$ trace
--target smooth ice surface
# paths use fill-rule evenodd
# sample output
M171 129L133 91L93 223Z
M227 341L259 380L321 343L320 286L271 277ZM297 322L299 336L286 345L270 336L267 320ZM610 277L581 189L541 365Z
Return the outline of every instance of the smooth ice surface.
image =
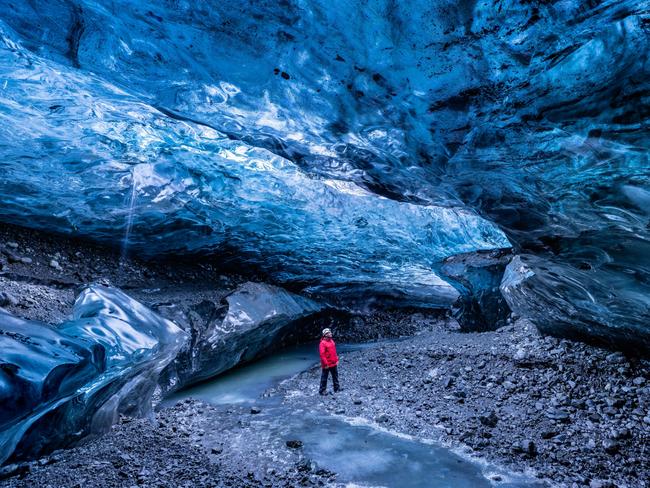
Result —
M124 240L128 249L152 255L226 249L270 272L276 279L315 283L319 286L343 284L365 288L380 287L390 290L420 290L420 295L436 295L438 287L451 288L435 275L434 265L451 254L511 245L497 227L460 205L417 205L380 196L341 175L318 175L240 134L237 138L210 119L197 123L172 117L164 110L143 89L162 90L173 97L179 65L165 67L164 88L117 77L124 68L114 64L116 71L94 65L79 69L62 58L36 48L10 27L12 14L1 23L0 90L1 142L0 218L13 222L76 233L114 242ZM148 23L141 24L131 5L123 5L124 20L136 24L125 28L118 13L82 31L87 34L111 25L134 34L140 28L149 36ZM106 61L113 56L104 40L95 39L89 59ZM65 16L66 6L43 3L41 14ZM109 15L105 7L90 3L82 12ZM147 70L145 60L142 66L128 70L134 77L140 68ZM115 39L120 49L126 49L125 41ZM148 74L161 81L158 69ZM218 57L212 52L209 57L219 64ZM198 61L191 66L199 71Z
M151 397L160 372L176 354L185 337L183 331L118 290L98 285L91 285L82 291L75 302L72 319L56 326L20 319L0 309L0 464L10 456L28 457L63 446L90 433L98 433L110 427L119 414L142 415L151 410Z
M650 292L650 164L648 158L649 28L649 0L456 1L320 0L188 2L149 1L36 0L3 4L0 10L0 219L86 235L150 254L221 250L266 270L276 279L304 284L314 291L353 296L356 290L416 299L435 294L433 303L440 306L437 270L442 259L456 254L513 245L541 279L530 290L529 299L558 308L549 315L543 305L514 311L533 311L538 324L560 332L569 321L584 334L617 341L645 334ZM561 299L552 299L555 286L563 290Z

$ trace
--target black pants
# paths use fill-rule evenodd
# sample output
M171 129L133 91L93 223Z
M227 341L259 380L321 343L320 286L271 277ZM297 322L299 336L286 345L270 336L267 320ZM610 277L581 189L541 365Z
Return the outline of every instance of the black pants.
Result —
M323 368L322 371L320 385L319 393L323 394L326 392L328 375L330 372L332 376L333 386L335 392L339 391L340 387L339 383L337 366L329 368Z

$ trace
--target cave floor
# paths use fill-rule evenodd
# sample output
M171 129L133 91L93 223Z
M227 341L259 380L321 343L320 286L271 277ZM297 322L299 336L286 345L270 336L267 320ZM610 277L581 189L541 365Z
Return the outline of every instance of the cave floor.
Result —
M417 453L408 452L414 441L431 450L446 447L444 456L437 451L437 469L444 469L446 456L455 457L464 464L462 477L444 479L433 486L473 486L468 479L477 472L497 486L586 486L649 487L648 448L650 437L647 378L650 372L647 361L630 361L620 354L568 341L540 337L529 322L521 320L496 332L463 335L442 322L406 340L390 341L369 348L341 352L340 374L344 391L322 397L317 394L319 370L314 366L267 389L261 396L232 403L179 397L175 405L159 409L153 421L126 418L107 435L70 450L60 451L21 468L30 471L1 482L4 487L84 486L343 486L351 480L378 481L372 477L391 463L389 452L402 452L414 465L421 461ZM410 476L406 466L385 478L388 486L400 486L399 476ZM358 467L363 465L366 475L359 475ZM360 451L364 458L354 463Z
M310 427L312 419L323 418L334 438L357 426L407 441L422 441L447 448L465 462L482 465L482 474L498 486L530 477L557 486L650 487L650 368L648 362L579 343L540 336L532 325L523 318L495 332L462 334L451 323L415 315L394 318L398 332L420 330L415 336L365 349L342 352L340 370L344 392L324 397L317 396L318 368L303 363L291 378L267 386L262 398L247 397L242 403L217 405L186 398L157 412L153 419L124 419L105 436L29 463L2 469L0 486L42 487L207 486L337 486L354 477L334 454L331 463L318 457L319 427ZM0 284L5 308L22 317L58 323L69 313L76 286L94 280L108 281L162 313L169 302L189 307L203 300L217 301L241 282L255 277L222 275L217 268L204 263L175 264L173 268L134 260L120 264L116 252L66 239L2 225L0 239L4 243ZM351 455L359 446L343 439L342 443ZM287 439L304 443L297 449L286 446ZM253 415L251 404L262 411ZM381 322L391 322L389 314Z

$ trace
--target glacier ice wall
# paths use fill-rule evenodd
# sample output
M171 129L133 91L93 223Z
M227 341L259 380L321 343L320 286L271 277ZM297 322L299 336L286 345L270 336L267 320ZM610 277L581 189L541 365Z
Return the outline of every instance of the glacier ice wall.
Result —
M222 300L222 308L215 310L213 321L206 321L205 326L187 326L191 336L177 356L164 370L159 381L164 394L174 391L215 376L240 364L249 362L280 347L291 332L295 332L299 321L323 310L324 306L305 297L291 293L279 287L262 283L245 282Z
M118 290L98 285L90 285L81 292L74 305L72 319L56 326L18 318L0 308L0 465L11 456L16 459L27 458L68 445L86 435L104 431L116 421L119 414L138 416L146 415L151 408L151 398L158 381L158 375L176 355L186 338L185 333L174 324L156 314Z
M311 175L294 163L265 149L235 140L210 127L170 117L93 74L76 70L68 71L25 50L6 35L3 39L0 75L6 81L0 105L3 114L0 193L3 203L0 214L5 220L113 241L125 238L131 248L147 254L178 253L218 250L228 247L282 281L356 284L364 288L383 283L391 288L418 287L434 295L440 281L432 267L450 254L511 245L502 231L469 209L401 202L372 193L353 182Z
M320 290L345 290L352 285L409 296L435 295L436 304L449 296L436 272L444 259L455 254L513 246L537 279L521 281L524 287L500 287L505 294L524 289L527 302L507 295L509 306L536 319L546 330L648 343L647 321L650 291L648 117L650 8L647 0L501 0L427 1L357 0L341 2L314 0L192 2L175 0L147 1L36 0L3 4L0 13L2 36L0 111L0 218L116 242L128 234L130 246L148 254L232 249L245 261L262 265L279 280L301 282Z

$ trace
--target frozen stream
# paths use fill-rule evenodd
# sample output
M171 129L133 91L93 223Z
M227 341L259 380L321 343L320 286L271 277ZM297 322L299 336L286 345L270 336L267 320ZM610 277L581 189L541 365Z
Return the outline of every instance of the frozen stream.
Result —
M269 435L283 440L300 439L303 443L303 453L322 467L337 472L339 481L355 486L376 486L402 488L460 488L497 486L504 487L538 487L542 484L506 474L503 470L467 459L450 450L431 443L420 442L407 436L396 435L350 419L331 416L327 417L303 410L291 411L272 400L259 398L268 388L317 364L318 356L315 344L290 348L229 372L211 380L178 392L166 399L163 405L170 405L189 397L220 405L254 403L258 405L264 404L263 413L256 416L255 422L263 424L263 430ZM376 344L339 345L343 360L346 352L374 346Z

